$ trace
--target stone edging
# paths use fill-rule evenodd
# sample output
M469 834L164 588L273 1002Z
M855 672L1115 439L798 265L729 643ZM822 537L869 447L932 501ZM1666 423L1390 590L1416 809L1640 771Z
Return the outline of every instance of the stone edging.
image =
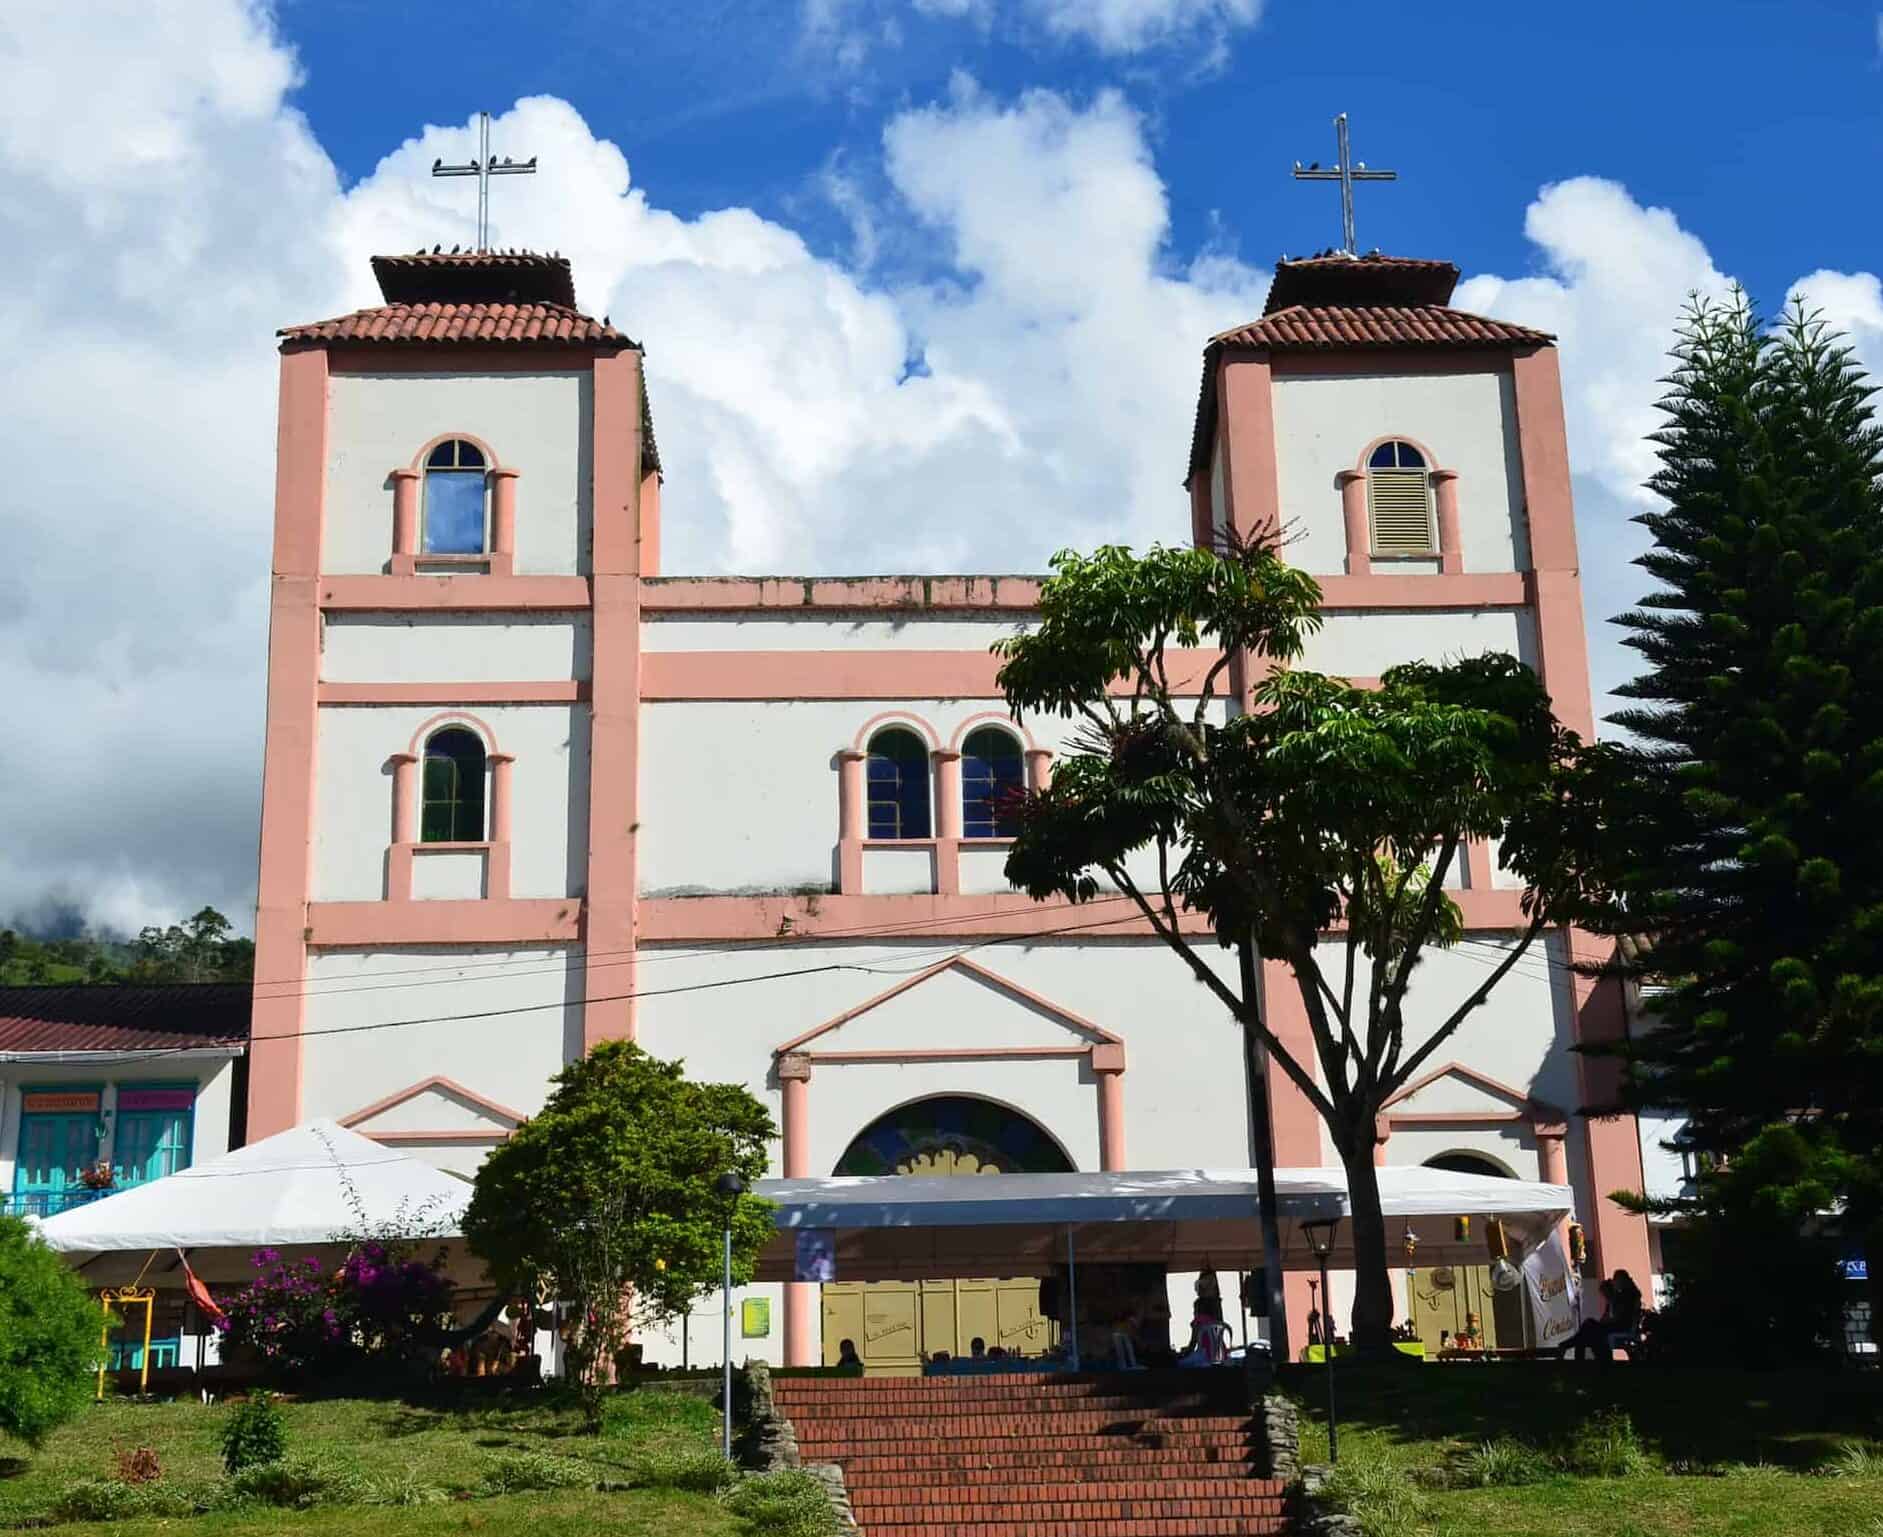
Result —
M1295 1530L1304 1537L1363 1537L1363 1529L1356 1517L1334 1510L1322 1492L1332 1469L1325 1466L1311 1466L1301 1469L1299 1481L1292 1486L1289 1504Z
M859 1532L841 1467L833 1463L803 1464L792 1424L777 1408L767 1363L749 1359L738 1375L735 1407L743 1424L740 1439L746 1463L762 1473L801 1468L821 1485L844 1534Z

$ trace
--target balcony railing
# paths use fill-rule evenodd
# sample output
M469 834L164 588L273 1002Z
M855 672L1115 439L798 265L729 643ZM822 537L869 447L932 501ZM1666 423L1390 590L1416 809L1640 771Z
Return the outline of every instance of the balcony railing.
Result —
M117 1188L93 1189L82 1186L56 1192L19 1192L0 1194L0 1214L48 1218L115 1194Z

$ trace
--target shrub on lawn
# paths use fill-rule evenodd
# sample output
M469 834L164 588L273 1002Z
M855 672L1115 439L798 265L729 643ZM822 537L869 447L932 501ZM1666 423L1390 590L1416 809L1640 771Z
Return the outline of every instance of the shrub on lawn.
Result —
M1365 1537L1413 1537L1423 1531L1430 1512L1430 1502L1406 1469L1383 1458L1353 1457L1336 1465L1323 1486L1326 1497L1356 1519Z
M1883 1444L1860 1441L1846 1441L1838 1449L1836 1454L1827 1465L1826 1471L1836 1477L1875 1479L1883 1478Z
M118 1449L114 1461L115 1475L120 1482L132 1485L148 1484L160 1479L162 1470L158 1453L152 1447L138 1447L130 1449Z
M51 1431L77 1415L92 1397L91 1375L98 1363L100 1318L96 1302L59 1255L53 1253L21 1217L0 1216L0 1431L37 1447Z
M596 1482L594 1472L585 1465L571 1459L537 1451L508 1451L496 1453L486 1460L482 1480L482 1492L493 1495L545 1490L590 1487Z
M756 1537L836 1537L842 1530L825 1490L815 1477L801 1469L744 1477L722 1495L723 1506L739 1521L742 1531Z
M367 1485L357 1469L335 1458L291 1456L244 1468L228 1480L228 1496L235 1502L251 1501L282 1508L308 1509L318 1505L335 1505L359 1503Z
M363 1480L358 1503L375 1506L411 1508L441 1503L450 1498L445 1490L421 1479L409 1470L402 1474Z
M229 1474L236 1475L246 1470L279 1461L286 1452L286 1425L279 1409L266 1391L258 1391L234 1408L224 1429L222 1443L224 1465Z
M63 1489L52 1504L52 1514L62 1521L108 1521L124 1519L145 1514L148 1505L143 1490L112 1478L87 1478L74 1481Z
M1544 1454L1526 1443L1506 1437L1483 1443L1457 1460L1451 1481L1460 1487L1511 1487L1539 1483L1551 1476L1553 1470Z
M1632 1421L1624 1411L1611 1408L1598 1412L1576 1428L1560 1459L1565 1471L1588 1477L1628 1477L1646 1469L1648 1457Z
M734 1467L717 1451L691 1450L661 1450L652 1452L636 1461L633 1467L633 1482L641 1487L712 1493L726 1487L737 1476Z

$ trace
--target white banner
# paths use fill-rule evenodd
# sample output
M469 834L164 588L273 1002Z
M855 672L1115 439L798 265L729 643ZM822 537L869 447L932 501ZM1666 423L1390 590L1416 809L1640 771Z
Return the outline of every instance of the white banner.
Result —
M1558 1234L1553 1232L1544 1242L1524 1257L1521 1267L1529 1293L1537 1326L1538 1346L1544 1349L1558 1348L1574 1336L1579 1326L1579 1287Z

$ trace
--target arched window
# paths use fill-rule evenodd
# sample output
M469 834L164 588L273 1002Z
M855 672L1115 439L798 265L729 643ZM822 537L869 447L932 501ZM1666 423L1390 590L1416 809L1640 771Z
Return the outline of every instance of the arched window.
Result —
M1437 553L1432 507L1430 472L1424 455L1410 443L1392 439L1376 447L1368 458L1367 495L1372 553L1379 556L1430 556Z
M435 732L426 742L423 759L421 837L423 843L458 842L481 842L485 840L485 803L486 757L484 745L474 731L452 725Z
M425 555L482 555L488 549L487 465L484 453L471 442L453 439L438 444L428 455L425 468L421 550Z
M917 839L931 836L929 755L925 743L913 730L892 725L876 732L869 741L867 770L868 836L873 839Z
M969 733L963 746L961 774L963 805L962 835L967 838L1006 838L1018 835L1018 802L1024 783L1024 761L1020 742L1010 733L995 726L986 726Z

